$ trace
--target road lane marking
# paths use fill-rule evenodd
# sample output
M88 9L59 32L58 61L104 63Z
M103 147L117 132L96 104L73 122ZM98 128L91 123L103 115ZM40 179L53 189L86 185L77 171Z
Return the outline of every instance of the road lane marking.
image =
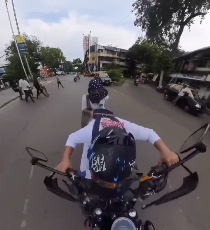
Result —
M26 214L27 214L29 199L29 195L28 193L27 197L24 202L23 213L23 219L20 226L22 228L20 229L24 229L25 228L27 224L25 218ZM34 166L31 166L31 170L29 176L29 183L31 179L32 179L34 170Z
M25 201L23 211L24 216L27 212L27 208L29 200L30 199L25 199Z
M31 171L29 176L29 180L31 180L32 176L33 176L34 166L35 165L31 166Z
M25 228L26 226L26 222L27 221L23 220L20 227L21 227L21 229Z

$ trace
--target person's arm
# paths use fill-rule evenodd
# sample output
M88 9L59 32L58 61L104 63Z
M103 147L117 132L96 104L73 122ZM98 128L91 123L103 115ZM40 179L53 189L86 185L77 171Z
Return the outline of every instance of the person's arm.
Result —
M70 161L71 155L72 155L75 148L78 144L85 143L91 143L92 131L93 124L92 122L88 124L88 125L81 129L69 135L69 136L66 143L66 147L64 152L63 157L61 161L57 167L57 169L65 173L68 168L72 168L71 159Z
M188 94L191 98L195 98L194 97L192 93L191 89L188 89Z
M137 124L126 121L124 124L125 124L125 129L130 132L134 136L135 140L145 141L149 141L150 143L154 145L154 146L160 153L160 163L165 162L169 166L179 161L179 159L176 153L172 152L161 139L158 135L154 130L137 125Z
M86 95L85 93L82 97L82 111L83 111L87 108L87 104Z

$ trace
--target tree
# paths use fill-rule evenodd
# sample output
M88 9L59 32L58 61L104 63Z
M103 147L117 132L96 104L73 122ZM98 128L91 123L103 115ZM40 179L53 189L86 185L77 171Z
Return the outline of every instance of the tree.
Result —
M6 68L6 73L13 79L18 79L23 77L24 79L25 75L18 54L14 40L7 45L5 50L6 60L8 64ZM33 36L29 36L25 34L23 34L23 35L25 39L28 52L27 57L31 71L34 72L38 69L37 68L40 64L41 58L42 60L41 47L42 43L37 37ZM25 68L28 75L29 75L29 72L24 58L23 55L21 55L23 62Z
M137 64L141 64L144 66L144 70L147 72L153 72L153 71L155 67L156 56L158 49L158 47L145 39L138 39L134 45L129 49L126 55L126 60L128 67L128 69L131 75L134 75L136 71L136 66Z
M141 27L144 32L146 32L146 37L157 44L170 46L172 52L172 56L174 56L179 47L179 42L182 34L186 25L189 29L192 24L193 24L196 17L201 17L201 23L205 16L208 12L210 4L210 0L173 0L169 1L163 0L135 0L137 1L133 4L134 10L136 13L136 19L134 23L134 26Z
M48 67L53 69L53 70L55 73L57 68L58 69L61 63L65 61L65 57L63 53L60 48L53 48L48 46L46 47L42 47L41 51L42 53L42 61L41 61L43 66L48 66Z
M84 64L81 60L80 58L76 58L78 59L73 59L73 62L72 63L75 70L79 72L83 72L85 68L84 65Z
M73 65L71 61L66 61L65 64L65 71L68 72L73 72L74 68L73 70Z

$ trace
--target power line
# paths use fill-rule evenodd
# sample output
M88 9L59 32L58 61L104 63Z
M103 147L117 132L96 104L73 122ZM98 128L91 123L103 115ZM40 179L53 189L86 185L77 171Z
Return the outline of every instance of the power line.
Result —
M1 56L0 57L1 58L3 57L7 54L5 54Z
M118 22L113 25L115 26L122 22L123 21L129 16L133 13L133 10L122 19Z

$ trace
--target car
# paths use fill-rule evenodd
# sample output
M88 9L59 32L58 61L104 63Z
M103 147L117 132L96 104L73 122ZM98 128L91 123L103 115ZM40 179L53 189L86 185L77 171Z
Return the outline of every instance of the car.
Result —
M108 74L104 73L105 74L100 74L99 76L101 80L103 85L111 85L112 83L112 81Z
M194 114L202 114L203 112L203 110L201 100L199 96L195 90L191 88L190 88L194 97L195 98L192 98L187 95L185 95L179 99L177 105L182 108L187 112L190 112ZM166 100L173 101L177 97L183 86L178 84L170 84L164 91L164 97Z

